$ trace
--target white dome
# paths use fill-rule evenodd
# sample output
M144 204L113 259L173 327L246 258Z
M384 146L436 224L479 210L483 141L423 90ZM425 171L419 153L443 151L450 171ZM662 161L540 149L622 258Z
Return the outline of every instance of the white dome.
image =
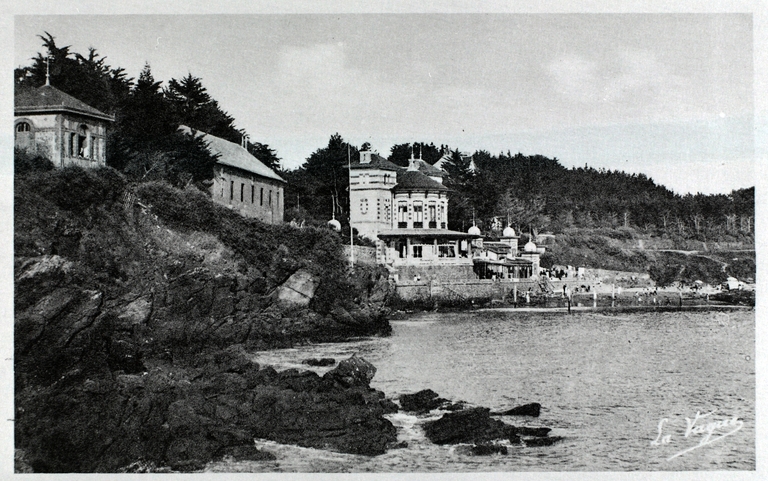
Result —
M529 242L525 244L524 249L525 252L529 253L533 253L537 252L537 248L536 244L530 241Z
M515 232L513 228L510 225L503 230L503 237L513 237L515 236Z
M332 229L337 232L340 232L341 228L341 225L339 221L335 219L331 219L333 220L328 221L328 226Z
M481 232L479 228L475 225L474 225L468 229L468 234L473 235L481 235Z

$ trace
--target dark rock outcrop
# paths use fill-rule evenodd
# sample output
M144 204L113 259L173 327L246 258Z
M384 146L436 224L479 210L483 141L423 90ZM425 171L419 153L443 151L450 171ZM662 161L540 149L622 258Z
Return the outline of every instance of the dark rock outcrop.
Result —
M426 435L429 440L436 444L483 443L494 440L512 438L517 441L516 435L513 427L490 417L488 408L476 407L443 415L440 419L426 422L423 427Z
M403 394L399 397L400 405L404 411L421 413L430 411L439 407L447 403L446 399L440 398L438 394L430 389L425 389L412 394Z
M521 416L526 416L539 417L540 413L541 405L538 403L531 403L523 405L504 411L496 412L492 412L489 414L496 416L512 415Z
M491 417L490 409L482 407L473 407L453 412L448 412L438 419L424 423L423 428L428 439L436 444L474 444L467 454L488 454L501 453L506 454L506 447L496 444L492 441L506 440L513 444L524 444L528 446L548 446L561 440L561 437L547 437L551 429L546 427L522 427L510 425Z
M315 367L323 367L332 366L336 364L335 359L331 358L312 358L308 359L302 360L302 364L304 364Z
M372 364L365 360L356 356L352 356L351 358L341 361L338 366L324 375L323 379L335 381L345 387L367 387L374 376L376 372L376 368Z

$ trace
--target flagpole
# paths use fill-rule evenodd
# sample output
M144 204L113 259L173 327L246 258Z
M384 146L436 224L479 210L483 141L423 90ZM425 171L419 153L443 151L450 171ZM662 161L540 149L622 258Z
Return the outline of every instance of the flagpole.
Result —
M347 144L348 150L348 159L349 181L349 206L350 240L350 268L354 268L354 242L353 238L352 217L352 209L351 186L351 158L350 147L349 143Z

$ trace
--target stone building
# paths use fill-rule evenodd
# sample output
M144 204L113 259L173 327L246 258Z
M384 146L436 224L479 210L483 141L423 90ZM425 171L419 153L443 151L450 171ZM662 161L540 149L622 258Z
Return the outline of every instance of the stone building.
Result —
M14 147L47 157L57 167L75 164L84 167L104 166L106 162L106 140L108 125L114 121L113 117L98 110L46 83L38 88L21 88L16 91L14 97Z
M472 265L472 240L481 236L475 234L447 230L448 189L441 183L445 174L422 160L411 157L408 168L402 168L371 152L360 152L360 161L350 165L350 211L352 227L358 230L359 234L376 241L377 263L395 268L401 277L432 278L473 278Z
M283 222L284 210L284 189L286 181L251 154L243 146L203 132L195 131L208 145L209 151L214 155L218 155L218 159L214 167L213 183L211 187L211 193L213 201L237 211L245 217L256 218L266 223L275 224ZM193 130L186 126L181 126L179 130L192 134Z

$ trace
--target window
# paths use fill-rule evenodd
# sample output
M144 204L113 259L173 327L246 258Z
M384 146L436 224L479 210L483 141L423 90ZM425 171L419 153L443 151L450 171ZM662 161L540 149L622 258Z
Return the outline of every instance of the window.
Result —
M34 135L31 124L28 122L18 122L15 127L15 147L25 150L34 147Z
M435 228L437 227L436 216L436 205L432 202L428 207L428 214L429 228Z
M270 190L269 189L268 204L271 208L272 204L272 191Z
M255 202L255 187L253 184L251 187L251 203L254 204Z
M399 202L398 205L398 228L407 228L407 204L404 202Z
M233 200L234 198L234 181L230 181L230 200Z
M244 202L244 183L241 183L240 196L240 202Z
M76 134L74 133L70 133L68 137L67 154L70 157L74 157L76 152L76 143L75 139Z
M416 228L423 228L423 205L421 201L415 201L413 205L414 222L413 227Z
M264 187L260 188L260 206L263 206L263 202L264 198L263 194L264 192Z
M368 211L368 200L366 199L362 199L360 204L360 208L361 214L366 214Z
M423 250L423 246L421 245L414 245L413 248L413 257L416 258L422 258Z
M87 126L81 125L78 130L77 137L77 155L80 157L86 157L86 155L89 151L88 139L89 139Z

